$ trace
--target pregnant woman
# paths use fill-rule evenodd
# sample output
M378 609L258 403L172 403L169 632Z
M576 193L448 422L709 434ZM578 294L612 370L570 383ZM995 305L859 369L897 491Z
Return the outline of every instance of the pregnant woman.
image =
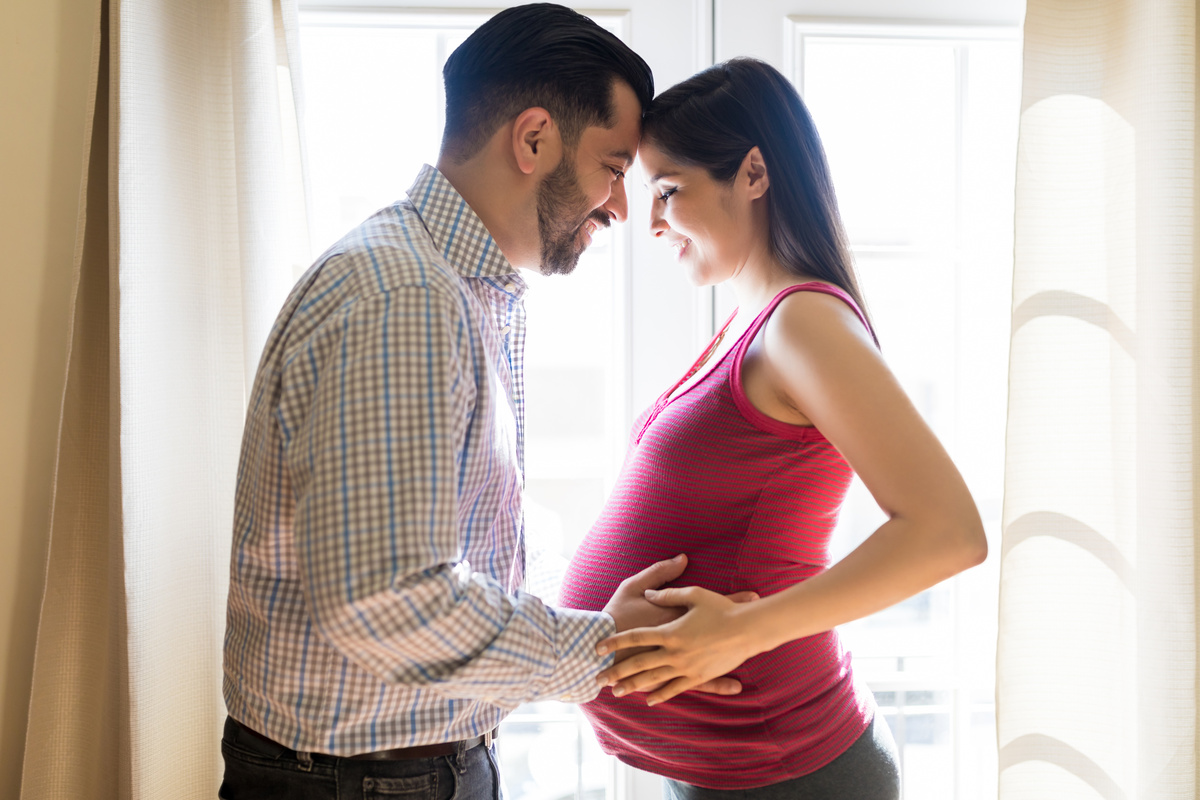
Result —
M696 285L729 284L739 306L689 372L635 422L623 472L602 514L576 553L561 593L565 606L600 610L622 580L658 560L686 552L689 566L673 587L646 595L660 605L687 607L687 614L661 628L628 630L600 644L619 660L599 677L607 688L584 709L605 749L630 765L665 776L671 798L895 798L900 795L895 746L867 688L859 682L834 627L888 607L984 560L988 548L977 510L957 469L883 361L861 299L820 140L799 95L781 74L762 62L741 58L706 70L658 96L646 113L640 158L652 196L651 233L675 249L680 267ZM828 564L828 544L854 470L889 519L841 562ZM742 694L727 697L683 691L726 673L742 681ZM762 599L739 605L722 596L752 590Z

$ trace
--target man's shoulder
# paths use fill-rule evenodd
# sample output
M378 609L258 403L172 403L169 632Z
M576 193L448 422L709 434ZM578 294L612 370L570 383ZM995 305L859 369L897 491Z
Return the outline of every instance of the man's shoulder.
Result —
M353 269L363 295L368 295L406 289L425 289L435 293L457 296L462 292L462 280L441 252L410 202L402 200L381 209L341 238L327 262L340 262L339 267Z
M293 348L335 320L351 315L376 313L371 309L386 307L387 297L409 292L431 295L434 301L431 312L459 316L470 306L469 295L464 283L437 248L412 205L402 201L381 209L350 231L321 255L296 285L275 323L275 331L285 349Z

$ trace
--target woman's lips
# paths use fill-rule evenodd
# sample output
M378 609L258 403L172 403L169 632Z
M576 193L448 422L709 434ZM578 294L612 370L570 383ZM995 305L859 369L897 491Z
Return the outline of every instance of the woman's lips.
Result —
M672 245L676 252L677 259L681 259L691 243L691 239L684 239Z

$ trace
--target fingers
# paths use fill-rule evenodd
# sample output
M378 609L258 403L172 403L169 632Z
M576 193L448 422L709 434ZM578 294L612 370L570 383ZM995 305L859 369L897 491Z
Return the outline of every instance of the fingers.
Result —
M721 677L704 682L690 689L690 690L718 695L735 695L741 693L743 687L741 683L736 679L728 677ZM662 687L654 687L649 690L653 692Z
M657 562L637 573L624 581L622 585L627 586L640 594L648 589L652 589L677 578L682 574L687 564L686 555L680 554L671 559Z
M717 594L697 586L661 589L647 589L644 593L645 598L656 605L663 606L685 606L692 607L703 601L716 599ZM743 591L724 596L724 599L737 603L746 603L760 600L758 593L751 591Z
M701 590L695 587L686 587L682 588L656 589L647 589L644 593L645 598L652 603L659 606L691 606Z
M666 636L660 628L636 628L613 635L597 643L596 653L602 656L614 651L634 647L657 647L666 643Z
M685 691L694 688L693 682L689 679L685 677L679 677L662 687L654 691L646 699L647 706L653 706L666 701Z
M635 692L656 690L661 691L666 688L663 684L678 674L669 665L641 672L616 684L612 688L613 695L619 697Z
M643 671L663 666L664 658L661 651L657 648L620 661L597 674L596 682L601 685L610 685Z

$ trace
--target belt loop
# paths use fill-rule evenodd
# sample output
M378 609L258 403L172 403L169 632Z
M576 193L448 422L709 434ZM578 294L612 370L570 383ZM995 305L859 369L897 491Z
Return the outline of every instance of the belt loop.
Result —
M485 732L483 736L483 743L486 748L490 749L495 738L495 729L492 729Z
M467 769L466 756L467 750L461 746L456 747L453 755L450 759L456 772L460 777L465 774Z
M304 772L311 772L313 765L312 755L310 752L296 751L296 755L299 762L299 768Z

